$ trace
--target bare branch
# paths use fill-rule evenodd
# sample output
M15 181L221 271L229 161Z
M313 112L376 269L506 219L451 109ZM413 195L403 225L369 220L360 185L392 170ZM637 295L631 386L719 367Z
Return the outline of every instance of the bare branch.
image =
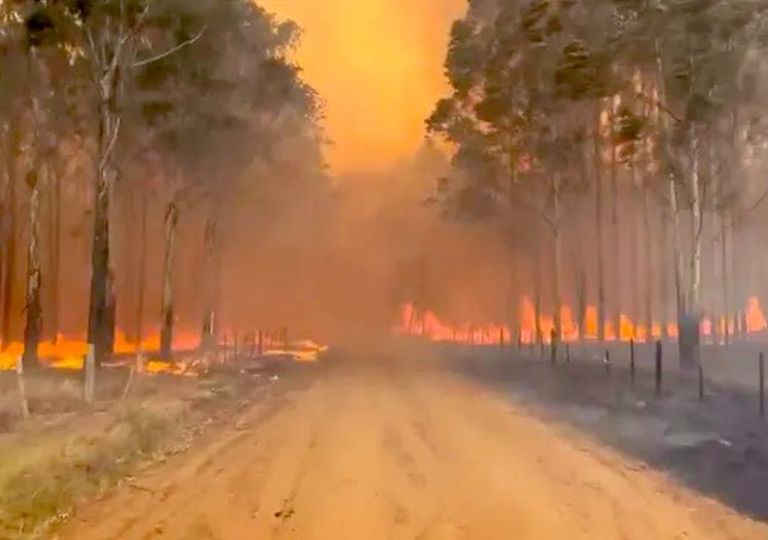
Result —
M197 42L204 34L207 28L208 27L203 27L203 29L197 34L191 38L159 54L149 58L137 61L133 65L134 68L143 66L165 58Z
M683 124L684 120L681 118L659 100L642 92L636 92L635 97L640 99L645 102L656 107L679 124Z
M734 226L738 224L750 213L759 207L768 197L768 187L757 200L740 213L740 215L734 219L730 220L729 226Z
M101 161L99 165L99 170L103 170L111 156L111 154L117 141L121 126L121 117L116 117L116 124L113 128L113 132L111 137L105 150Z

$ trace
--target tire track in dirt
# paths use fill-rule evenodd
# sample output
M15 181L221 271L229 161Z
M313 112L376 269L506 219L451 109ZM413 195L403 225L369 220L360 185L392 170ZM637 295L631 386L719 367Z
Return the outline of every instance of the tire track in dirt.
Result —
M62 532L61 539L233 539L250 538L284 540L544 540L566 538L570 540L727 539L754 540L768 538L768 528L743 518L715 503L679 488L663 477L568 431L549 426L480 387L437 370L409 370L400 365L378 366L349 364L322 371L312 386L269 405L249 410L227 431L204 448L173 460L138 481L148 492L126 487L107 500L95 503Z

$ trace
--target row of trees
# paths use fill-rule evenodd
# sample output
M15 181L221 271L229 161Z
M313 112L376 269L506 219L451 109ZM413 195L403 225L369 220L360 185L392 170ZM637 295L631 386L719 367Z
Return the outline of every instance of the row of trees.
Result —
M440 182L438 197L446 214L471 219L500 216L512 227L515 250L532 277L538 322L544 286L541 276L548 276L554 306L562 306L569 295L584 329L589 302L597 307L598 339L604 339L606 320L619 329L621 313L630 312L649 332L655 321L666 322L665 300L674 292L681 361L687 367L698 363L706 260L712 261L712 290L720 290L708 300L709 314L729 320L733 309L728 279L736 263L730 241L762 201L766 115L768 2L759 0L478 0L471 2L467 16L453 25L446 67L453 94L439 102L427 123L430 131L447 139L456 149L453 172ZM556 333L562 333L562 309L554 308ZM542 265L542 252L548 252L551 270ZM571 266L573 278L566 287L566 269Z
M287 58L301 34L293 22L281 22L248 0L1 0L0 5L0 227L2 334L5 345L12 339L11 324L21 307L16 299L20 268L26 268L24 299L24 362L33 368L44 326L52 336L58 332L62 267L83 237L90 241L87 340L94 345L98 363L112 352L115 334L117 296L127 273L137 271L136 332L141 340L146 269L148 197L161 201L163 222L163 254L161 344L163 356L170 357L175 319L175 262L180 215L190 212L203 221L204 278L203 343L216 341L221 266L222 222L230 205L255 184L280 180L280 145L290 144L301 151L313 181L323 177L318 121L322 110L315 92L301 79L299 68ZM61 216L75 208L76 228L90 228L90 235L68 231ZM116 246L116 238L128 236L137 242Z

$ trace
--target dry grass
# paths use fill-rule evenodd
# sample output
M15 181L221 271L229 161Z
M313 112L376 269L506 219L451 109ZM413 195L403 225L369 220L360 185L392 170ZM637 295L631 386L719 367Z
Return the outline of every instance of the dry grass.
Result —
M20 444L4 454L0 470L0 538L32 538L40 536L52 523L66 516L79 499L101 493L129 474L138 464L155 459L169 450L169 442L178 440L189 407L181 402L167 403L149 403L142 406L129 406L115 415L104 428L95 429L100 422L87 426L75 435L54 436L33 447Z
M243 388L226 377L202 380L174 377L137 378L132 387L130 399L122 403L111 395L121 396L126 373L112 374L112 381L102 379L102 389L107 389L111 401L103 399L94 410L87 410L82 401L82 381L74 374L55 373L39 376L28 384L32 420L21 421L18 393L8 377L0 382L0 422L5 422L0 431L0 539L40 538L56 523L66 518L79 501L99 495L133 473L141 465L153 462L188 445L191 429L202 424L214 410L224 410L239 399Z

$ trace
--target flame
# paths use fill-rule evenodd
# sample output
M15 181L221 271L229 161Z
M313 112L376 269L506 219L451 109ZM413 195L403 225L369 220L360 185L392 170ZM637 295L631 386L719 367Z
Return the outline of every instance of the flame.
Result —
M49 367L60 369L81 370L84 364L84 358L89 348L84 336L72 337L59 333L54 340L45 340L40 342L38 349L38 357L43 364ZM114 352L118 355L127 355L136 354L142 351L156 351L160 349L160 334L151 335L139 343L129 340L123 331L117 330L115 336ZM24 343L19 341L15 341L8 344L0 353L0 371L15 369L19 358L24 353ZM185 352L197 349L199 345L199 337L191 333L180 332L174 337L173 348L174 352Z
M768 328L765 317L758 298L754 297L750 297L748 300L746 315L746 330L750 333L760 332Z
M396 334L418 336L433 341L444 341L471 344L489 345L502 343L506 336L514 336L509 327L502 324L489 324L479 325L468 322L453 326L443 321L432 311L419 311L410 302L401 307L401 319L394 329ZM628 342L632 340L641 343L661 338L664 330L669 338L676 338L680 335L677 323L652 321L650 331L645 325L637 324L626 314L620 314L618 333L614 318L604 320L605 340ZM581 329L575 320L570 306L565 305L560 308L562 325L560 339L569 343L583 339L592 340L597 339L598 314L596 306L587 306L585 314L585 329ZM518 339L522 345L538 342L535 307L529 297L523 297L520 303L519 314L520 326ZM756 333L768 330L767 322L757 297L751 297L748 302L745 319L747 332ZM715 319L704 317L700 323L700 334L705 337L714 337L717 331L721 336L726 323L732 334L735 326L733 317L726 322L725 318ZM551 342L551 334L555 326L553 317L548 314L540 314L537 327L541 333L541 340L546 343Z
M330 348L326 345L322 345L310 340L300 340L293 343L282 348L275 348L269 349L264 352L264 356L286 356L291 357L296 361L302 363L310 363L318 361L320 355Z

